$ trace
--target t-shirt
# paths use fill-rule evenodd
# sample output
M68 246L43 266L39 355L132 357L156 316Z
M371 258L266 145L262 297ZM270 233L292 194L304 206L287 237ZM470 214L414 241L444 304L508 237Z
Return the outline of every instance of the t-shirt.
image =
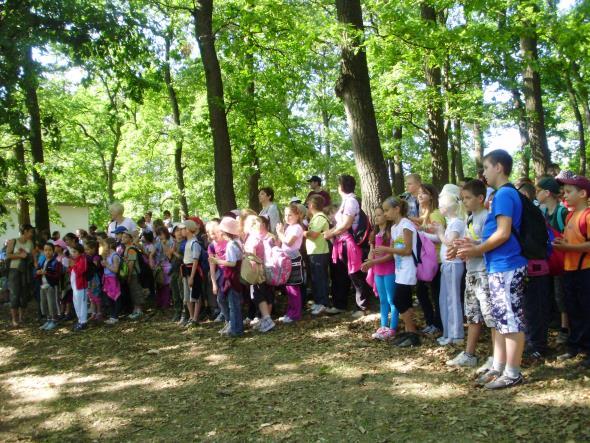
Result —
M329 253L329 247L327 242L321 234L329 229L329 225L327 217L320 213L314 215L310 221L308 228L308 231L321 233L316 239L306 238L306 250L309 255Z
M478 243L481 243L483 228L488 215L488 212L485 208L480 211L472 214L468 219L468 220L465 232L465 236L473 240ZM485 271L486 268L483 256L470 258L466 262L466 266L467 272L478 272Z
M586 217L586 237L580 232L580 219L583 214L583 210L574 214L567 225L564 232L564 237L567 243L576 245L577 244L581 244L587 242L586 238L590 238L590 213ZM564 257L564 267L565 271L577 271L583 253L566 251ZM590 268L590 253L589 251L582 262L581 270Z
M390 275L395 272L394 259L393 257L392 259L383 263L376 264L372 267L376 275L381 276ZM384 233L381 231L375 235L375 246L382 246L380 245L388 246L383 241ZM374 258L378 259L388 254L375 254Z
M417 198L411 194L409 194L409 193L405 195L405 200L407 201L408 205L408 217L419 217L419 204Z
M395 265L396 283L407 285L414 285L417 283L416 266L412 255L405 256L395 255ZM417 231L415 226L408 218L402 218L399 223L391 228L391 232L392 246L395 248L404 248L404 230L408 230L412 231L412 249L415 256L417 252Z
M563 205L559 204L555 209L553 213L549 215L547 208L543 208L543 213L549 225L557 231L563 233L565 229L566 222L568 211Z
M263 242L260 234L256 233L250 233L246 239L244 246L244 251L248 253L256 255L260 259L264 262L265 254L265 250Z
M303 229L300 224L287 225L284 234L284 238L287 239L295 238L295 240L291 246L287 245L287 243L283 242L281 248L289 257L294 258L299 256L299 251L301 247L303 240Z
M236 240L232 240L227 243L225 254L226 254L226 261L231 262L237 263L237 262L242 260L243 256L242 250L239 244Z
M462 219L456 218L450 218L448 222L447 226L445 230L445 237L449 237L453 233L457 233L459 238L464 237L465 233L465 224ZM440 256L441 262L446 263L462 263L461 259L457 257L457 258L451 260L447 260L446 256L448 248L446 244L442 243L441 245Z
M336 224L340 224L343 220L345 216L352 216L353 220L352 229L355 230L357 229L359 222L360 206L358 201L353 193L345 194L339 208L335 215Z
M137 250L133 247L126 247L124 254L124 257L127 263L128 269L130 275L135 275L139 273L137 261L138 257Z
M306 203L308 202L310 197L314 195L318 195L322 197L324 200L324 206L328 206L331 205L331 198L328 192L324 190L319 190L321 191L310 191L307 196L306 199Z
M280 220L280 216L278 208L275 203L271 203L270 205L262 209L259 215L268 217L270 224L271 232L276 235L276 227Z
M110 237L115 238L116 236L113 232L118 226L122 226L126 228L128 232L133 234L137 230L137 226L135 222L129 218L125 218L121 223L117 223L116 221L112 221L108 226L108 230L107 235Z
M520 231L522 214L522 203L517 190L511 187L504 186L498 189L495 194L490 206L490 211L487 217L482 234L482 239L485 243L497 229L497 216L503 216L512 218L512 227L518 232ZM527 259L521 255L521 247L515 235L512 232L509 239L504 243L498 247L484 254L487 269L489 273L506 272L514 270L527 265Z
M184 251L183 258L183 262L185 265L192 264L194 261L199 259L201 251L201 247L195 237L187 240Z

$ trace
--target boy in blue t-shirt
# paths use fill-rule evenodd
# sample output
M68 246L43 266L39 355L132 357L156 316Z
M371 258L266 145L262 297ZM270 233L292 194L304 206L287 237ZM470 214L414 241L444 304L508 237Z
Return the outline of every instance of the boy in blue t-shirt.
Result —
M484 255L488 273L492 318L495 324L493 364L491 368L479 377L477 383L489 389L499 389L515 386L524 382L520 369L525 340L524 332L523 299L527 266L527 260L522 255L520 244L513 231L520 232L522 213L522 204L518 192L509 182L513 162L511 156L505 150L495 150L484 156L484 174L488 184L496 189L491 204L490 211L484 225L481 244L476 245L465 241L459 249L459 256L466 258Z

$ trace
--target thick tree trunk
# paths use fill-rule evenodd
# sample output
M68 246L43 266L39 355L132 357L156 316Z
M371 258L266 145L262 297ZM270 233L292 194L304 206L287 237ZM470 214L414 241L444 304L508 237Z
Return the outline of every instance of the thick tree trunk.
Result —
M473 123L472 129L473 137L474 151L476 166L478 170L483 169L483 161L485 146L481 124L477 121Z
M31 224L30 215L30 206L27 193L28 184L27 181L27 170L25 160L25 150L23 141L19 141L15 146L14 152L16 161L16 178L18 187L17 190L17 205L18 221L19 225L27 224Z
M587 80L583 79L582 78L579 72L579 68L577 63L572 63L572 73L576 82L577 89L580 103L584 112L584 115L586 124L586 128L590 130L590 110L589 95L588 88L586 84Z
M536 66L538 62L537 43L536 33L532 32L527 35L521 35L520 40L520 45L522 56L524 61L523 82L523 89L525 97L525 105L528 119L529 139L531 150L534 169L537 177L544 176L551 161L547 141L542 100L542 92L540 75Z
M30 117L29 126L29 138L33 163L33 179L35 186L34 196L35 198L35 225L38 230L50 230L48 197L47 192L46 181L41 171L44 162L44 158L42 134L40 109L37 95L38 81L33 59L32 54L32 49L30 46L24 49L23 60L23 74L22 83L25 95L25 104Z
M437 65L427 56L425 62L425 80L428 91L427 110L427 130L432 158L432 181L435 186L441 187L448 182L449 178L448 153L448 140L444 125L443 103L441 89L442 80L441 67ZM432 26L436 26L436 22L437 15L435 9L431 6L421 2L420 7L422 20L429 23Z
M453 127L455 146L455 160L457 179L458 181L463 182L465 179L463 163L462 154L462 127L461 120L455 119L453 123Z
M579 155L580 161L579 174L586 176L587 160L586 145L584 123L581 112L580 112L577 98L569 73L566 72L565 77L566 85L569 99L575 118L577 127L579 144Z
M169 102L172 110L173 120L177 129L181 129L181 114L176 92L173 85L170 67L170 54L171 36L167 33L165 40L165 53L164 78L168 93ZM176 179L179 195L179 200L182 212L188 215L189 211L186 195L186 189L184 175L184 167L182 163L183 145L183 136L180 134L175 134L175 144L174 159Z
M393 191L394 195L401 195L404 191L404 178L402 160L402 151L403 127L400 125L394 129L393 133L394 145L394 155L392 160L393 168L392 180L393 184Z
M215 38L212 28L213 0L197 0L197 6L192 13L194 21L195 32L199 47L206 80L207 98L214 150L215 196L218 213L223 214L237 207L235 194L233 186L233 175L232 154L224 98L221 70L215 47Z
M452 121L448 118L445 125L447 130L446 129L447 136L449 143L450 171L449 170L450 178L450 183L457 184L456 156L456 135L452 127Z
M360 178L363 202L363 206L368 214L372 216L375 208L381 205L382 201L391 194L391 189L388 179L387 169L380 144L372 98L366 55L362 42L363 24L360 0L336 0L336 5L338 21L343 25L352 29L348 39L351 43L342 47L341 72L335 88L337 96L343 101L347 117L347 121L352 138L353 151L357 168Z

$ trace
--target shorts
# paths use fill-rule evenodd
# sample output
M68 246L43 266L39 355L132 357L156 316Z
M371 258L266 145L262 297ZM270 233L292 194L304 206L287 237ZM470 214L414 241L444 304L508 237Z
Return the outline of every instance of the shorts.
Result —
M30 298L29 287L25 283L25 278L22 272L17 269L9 269L8 280L9 295L10 307L11 309L26 308L27 305Z
M527 268L524 266L515 270L505 272L489 273L488 278L489 282L491 311L496 330L501 334L519 333L525 331L524 322L523 299L524 298L525 282L527 274Z
M255 304L258 305L263 302L265 302L269 304L273 304L274 298L273 294L273 290L267 283L262 283L258 285L251 285L251 297Z
M412 290L413 286L395 283L395 291L394 304L400 314L404 313L413 306L412 299Z
M468 272L466 278L466 282L464 302L464 307L465 315L468 324L478 324L483 323L490 328L494 328L495 326L491 311L489 282L487 271L476 271L474 272Z
M183 277L183 303L196 302L200 300L203 296L203 288L202 282L198 274L195 274L192 289L189 285L189 277Z
M128 287L130 296L135 306L143 306L145 299L144 289L139 282L139 278L136 274L132 274L128 282Z

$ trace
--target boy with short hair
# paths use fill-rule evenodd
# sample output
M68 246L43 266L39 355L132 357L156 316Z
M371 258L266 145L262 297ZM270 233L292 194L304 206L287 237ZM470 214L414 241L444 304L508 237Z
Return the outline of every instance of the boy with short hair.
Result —
M419 209L419 205L417 197L420 192L420 188L422 184L422 180L420 175L416 173L412 173L405 177L406 192L403 197L408 203L408 218L414 222L419 218L420 213Z
M570 333L567 344L568 350L565 354L558 356L559 360L571 359L581 352L590 353L590 211L588 204L588 199L590 195L590 181L585 177L577 175L569 171L564 171L557 176L557 181L564 185L565 200L570 208L574 208L574 212L569 216L563 238L556 238L553 244L555 248L565 252L564 261L564 301L570 324ZM590 356L581 364L590 369Z
M512 158L505 150L495 150L484 156L484 174L488 184L496 189L482 233L482 242L477 245L471 243L462 245L459 249L459 255L466 258L475 257L483 254L486 262L489 283L491 311L496 331L494 335L494 353L492 367L478 378L477 385L490 389L499 389L511 387L521 384L524 380L520 368L525 341L524 330L524 315L522 306L527 270L527 260L522 254L521 246L513 231L520 232L522 217L522 204L519 194L509 180L513 162Z
M446 362L448 366L464 366L473 367L478 363L475 353L483 322L493 330L494 324L491 314L490 298L488 276L483 256L475 256L466 259L466 284L464 296L464 310L468 325L468 331L466 349L451 360ZM479 180L471 180L460 190L465 209L471 213L467 220L466 238L475 245L481 243L483 228L488 214L485 203L487 193L486 184ZM492 358L490 357L485 365L480 370L484 371L490 368ZM456 246L460 246L464 241L461 239L456 242Z
M199 268L199 260L201 252L201 247L198 242L196 236L198 226L196 222L192 220L185 220L184 224L185 228L186 244L183 259L183 274L184 296L184 302L188 309L190 317L187 326L198 324L198 320L202 304L202 272Z

